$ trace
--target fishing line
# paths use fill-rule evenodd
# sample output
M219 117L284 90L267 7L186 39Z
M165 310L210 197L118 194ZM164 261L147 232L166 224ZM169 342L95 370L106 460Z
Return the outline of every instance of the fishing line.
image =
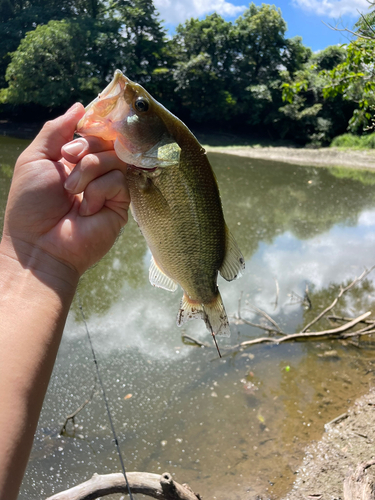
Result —
M84 313L79 293L77 291L78 302L82 317L86 330L87 335L91 349L94 363L96 368L97 375L102 391L103 397L105 404L114 440L117 450L122 469L122 471L128 491L129 496L130 500L134 500L131 491L127 476L121 451L116 433L111 414L104 386L100 374L98 362L96 356L92 342L87 323Z

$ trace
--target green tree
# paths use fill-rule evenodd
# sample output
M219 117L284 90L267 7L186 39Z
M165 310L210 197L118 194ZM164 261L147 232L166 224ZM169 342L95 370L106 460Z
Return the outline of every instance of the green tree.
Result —
M155 70L163 65L165 56L163 52L166 34L152 1L153 0L115 0L110 5L109 10L114 18L120 20L122 25L121 36L119 43L117 59L118 59L118 66L125 71L128 76L132 79L143 85L147 85L149 91L156 91L152 84L152 80L151 76Z
M374 94L375 86L375 69L374 65L375 53L375 40L359 36L358 38L347 45L346 54L346 59L330 71L323 74L328 77L328 81L323 91L325 98L331 98L340 95L344 100L356 103L357 105L349 122L349 130L355 133L362 133L365 131L373 129L375 124L374 120L375 100Z
M233 84L232 80L234 49L234 37L232 24L226 21L217 14L212 14L203 20L191 19L184 24L177 27L172 43L174 60L173 78L175 83L175 93L182 107L182 114L184 118L191 119L197 122L213 122L219 115L221 121L228 122L236 112L236 101L231 92Z
M92 48L95 44L95 24L63 20L61 21L51 21L46 25L39 26L33 31L29 32L21 42L17 51L12 54L11 62L7 68L6 77L9 87L0 91L0 98L2 102L13 104L36 104L50 109L62 106L66 106L78 99L85 99L85 95L92 97L92 93L96 93L101 89L100 72L90 61Z
M286 24L279 9L272 5L263 4L258 8L253 2L241 17L237 19L235 23L235 33L237 49L236 70L236 77L240 83L247 82L246 87L249 83L256 84L268 83L273 79L278 78L278 74L280 67L283 63L282 53L286 48L286 41L285 36L286 28Z
M301 143L310 142L316 145L326 144L336 135L344 131L353 110L352 106L343 102L342 96L325 96L325 89L329 81L326 70L330 70L337 64L345 60L346 52L344 48L336 46L331 46L311 56L301 69L292 74L287 71L283 73L283 81L282 86L284 103L280 108L280 127L286 137L292 137Z
M5 86L5 75L6 69L10 62L10 54L16 50L27 32L34 30L37 26L46 24L51 20L55 20L70 19L78 16L85 17L96 18L104 7L98 0L0 0L0 32L2 36L0 38L0 88Z

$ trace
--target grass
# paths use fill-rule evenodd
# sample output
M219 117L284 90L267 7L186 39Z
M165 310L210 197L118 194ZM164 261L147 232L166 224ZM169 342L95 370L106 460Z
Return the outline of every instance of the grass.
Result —
M348 133L334 138L330 146L345 149L349 148L354 149L362 150L375 149L375 133L370 134L362 136L358 136Z

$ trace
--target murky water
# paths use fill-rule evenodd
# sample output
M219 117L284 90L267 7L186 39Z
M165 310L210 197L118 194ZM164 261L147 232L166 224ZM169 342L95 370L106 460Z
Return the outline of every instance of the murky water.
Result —
M226 355L219 361L215 350L184 344L181 339L182 332L209 343L211 339L202 322L192 322L182 331L174 324L182 292L173 294L152 287L148 282L149 252L135 224L131 220L110 254L82 278L79 292L93 341L128 471L171 472L179 482L186 482L205 499L231 499L277 498L287 492L302 458L305 445L323 434L325 423L342 413L353 400L366 391L373 381L374 345L371 339L354 342L327 341L273 345L260 344L246 350L225 351L225 346L264 335L262 330L233 321L231 339L219 341ZM340 287L375 263L375 173L363 171L301 167L217 154L211 154L211 159L219 181L227 221L246 258L246 275L232 284L220 279L220 286L227 312L234 317L241 297L241 316L258 324L266 321L254 312L254 306L263 309L276 320L284 332L295 332L333 300ZM77 300L70 314L44 406L20 500L40 499L88 479L94 473L118 472L120 468L101 394L96 380L94 366ZM334 313L354 316L373 308L375 271L365 282L348 293L335 309ZM0 138L0 176L1 218L13 162L24 142ZM66 416L78 408L93 393L92 401L76 416L76 428L69 422L67 435L59 438L59 431ZM301 302L307 284L313 307L308 311ZM333 327L326 319L318 328L324 329Z

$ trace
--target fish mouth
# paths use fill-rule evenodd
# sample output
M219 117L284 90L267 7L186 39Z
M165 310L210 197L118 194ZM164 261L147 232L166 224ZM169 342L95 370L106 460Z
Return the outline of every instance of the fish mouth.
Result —
M119 69L117 69L112 80L102 92L90 103L85 108L85 113L78 123L76 132L82 136L89 135L97 136L108 139L112 139L110 130L114 133L114 124L124 119L127 115L129 111L129 107L124 98L126 88L130 81Z

